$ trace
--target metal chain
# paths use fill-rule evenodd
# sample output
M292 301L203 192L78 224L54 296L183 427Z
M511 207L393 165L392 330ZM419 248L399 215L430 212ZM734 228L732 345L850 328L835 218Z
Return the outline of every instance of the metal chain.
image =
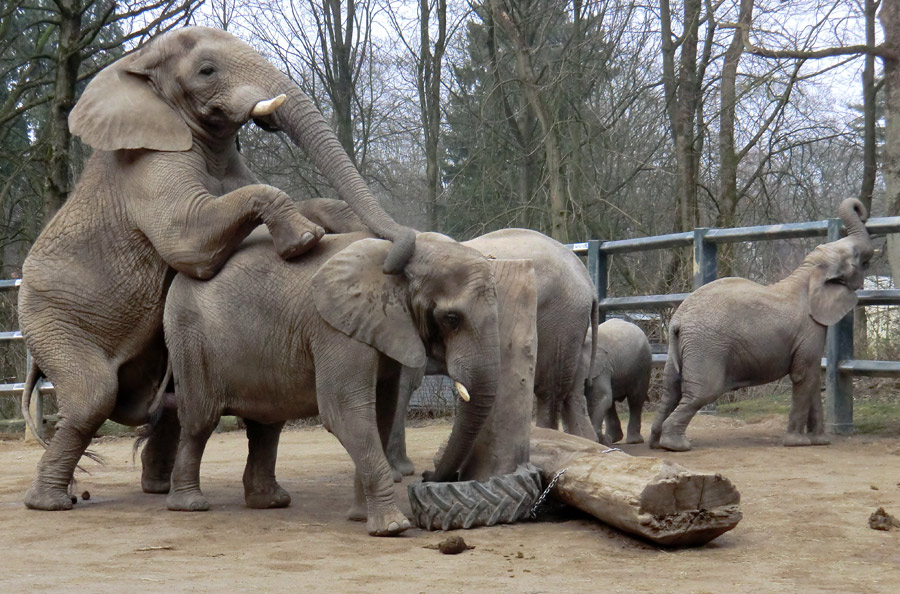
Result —
M537 513L550 491L557 483L559 479L569 468L565 468L556 473L546 488L532 507L530 511L530 515L533 520L537 517Z
M619 448L615 447L614 447L601 451L603 452L600 453L605 454L617 451L619 452L623 452L623 450Z

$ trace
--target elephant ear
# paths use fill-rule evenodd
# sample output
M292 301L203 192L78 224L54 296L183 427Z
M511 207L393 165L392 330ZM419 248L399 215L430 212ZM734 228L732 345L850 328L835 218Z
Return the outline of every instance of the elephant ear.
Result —
M330 326L355 339L370 345L390 358L408 367L422 367L426 362L425 348L418 332L409 303L407 282L404 276L383 274L382 267L393 244L384 240L367 238L355 242L329 259L311 279L316 310Z
M817 323L827 326L837 323L840 319L854 308L858 299L855 291L848 288L840 274L837 265L832 263L823 263L814 267L810 274L808 289L810 314Z
M125 57L105 68L91 81L69 115L69 125L71 133L81 137L84 142L98 150L143 149L166 151L186 151L192 147L192 135L189 127L177 111L166 103L155 91L150 81L150 72L159 65L160 58L157 43L153 43L145 49Z

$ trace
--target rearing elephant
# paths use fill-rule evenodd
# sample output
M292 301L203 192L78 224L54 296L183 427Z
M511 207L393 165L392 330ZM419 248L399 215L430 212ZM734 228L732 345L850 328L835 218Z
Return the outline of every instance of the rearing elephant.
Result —
M56 385L61 419L24 500L27 507L46 510L71 509L67 488L76 465L99 426L108 418L132 426L148 422L150 402L160 387L167 361L162 329L163 304L175 271L203 280L216 274L239 244L257 225L266 224L281 258L295 257L315 245L324 231L303 217L286 194L271 186L258 184L236 151L238 129L252 118L266 129L281 129L300 145L372 232L395 243L384 265L385 272L398 272L412 254L415 238L411 229L399 226L381 209L321 114L301 90L248 45L224 31L193 26L168 33L104 69L90 83L69 117L72 132L96 149L71 197L38 237L24 264L18 311L25 342L34 357L22 398L26 416L31 390L43 373ZM161 426L144 450L142 485L146 492L167 492L178 429L174 411L164 411Z
M820 364L825 344L827 326L836 323L856 305L857 297L855 291L863 286L866 266L873 254L873 246L865 226L866 214L864 206L854 198L841 202L839 212L849 235L845 238L818 246L790 276L767 287L742 278L724 278L705 285L690 295L675 312L670 325L668 355L663 377L665 405L654 421L649 446L674 451L687 451L692 447L684 432L689 422L701 407L714 401L727 390L771 382L788 374L793 384L793 398L784 442L785 446L823 445L830 443L824 434L824 422L820 391Z

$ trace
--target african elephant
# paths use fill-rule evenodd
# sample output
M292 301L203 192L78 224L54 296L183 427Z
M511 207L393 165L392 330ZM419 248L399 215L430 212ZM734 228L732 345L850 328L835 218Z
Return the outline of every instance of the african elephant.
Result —
M616 411L615 402L627 401L629 410L626 444L644 443L641 434L641 421L643 405L647 398L652 360L651 348L646 335L638 326L620 319L610 319L597 327L597 344L593 365L587 379L585 391L589 413L599 441L610 444L617 442L623 438L621 424ZM588 332L582 354L582 363L587 368L590 364L592 338ZM604 420L606 430L604 435L602 428Z
M452 429L448 451L429 478L439 481L451 480L466 458L494 402L500 369L497 300L490 264L481 254L442 235L427 233L418 236L415 253L401 275L384 275L381 268L391 246L388 242L359 234L327 235L301 259L287 263L274 256L267 240L248 239L214 279L202 282L183 274L174 279L167 298L164 320L166 342L171 356L181 433L167 503L171 510L206 510L209 506L199 487L199 468L204 445L223 413L242 416L248 425L249 453L244 479L246 503L251 507L287 506L291 497L276 483L274 471L279 432L286 420L320 414L324 425L340 440L354 461L365 503L358 497L350 519L366 518L369 534L392 535L409 528L409 522L394 502L391 470L383 450L394 416L400 367L423 367L427 356L443 363L466 401Z
M525 229L503 229L462 243L473 248L490 258L532 260L537 284L537 359L534 381L537 404L537 426L557 428L561 419L566 432L596 441L597 437L589 416L584 391L584 383L588 367L580 364L586 329L597 326L597 304L593 285L585 266L573 252L555 240L536 231ZM413 474L414 468L406 453L405 442L405 414L411 392L419 385L425 370L404 370L401 380L401 394L398 405L398 418L388 445L388 458L395 469L406 475ZM301 213L330 232L343 232L357 230L359 223L352 212L338 201L319 200L299 202ZM441 366L431 363L428 373L442 373Z
M767 287L742 278L724 278L705 285L691 294L677 309L670 323L668 357L664 372L664 407L653 423L649 446L683 452L692 448L684 432L695 413L728 390L771 382L789 374L793 385L792 403L784 442L784 446L824 445L830 443L824 434L824 422L820 391L821 359L823 355L827 326L835 323L852 310L857 301L855 291L863 286L866 267L873 253L873 246L864 224L867 212L857 199L846 199L840 204L839 213L848 233L848 237L816 247L791 275Z
M301 146L374 234L394 240L394 250L384 264L387 272L397 272L413 252L414 232L393 222L377 203L314 103L291 81L246 44L226 32L192 26L167 33L103 70L90 82L68 118L72 131L95 149L73 193L37 239L24 264L18 313L25 342L35 358L22 396L25 418L32 389L42 374L51 380L57 391L61 419L24 500L27 507L46 510L69 509L73 505L66 492L75 467L97 429L107 418L131 426L148 422L152 397L163 385L166 366L162 319L165 295L176 272L202 279L213 277L244 238L261 222L269 228L278 254L287 260L313 247L324 231L300 215L288 195L273 187L257 183L236 150L236 133L251 118L266 129L282 129ZM178 429L174 411L163 411L163 425L144 449L142 487L147 492L167 492Z

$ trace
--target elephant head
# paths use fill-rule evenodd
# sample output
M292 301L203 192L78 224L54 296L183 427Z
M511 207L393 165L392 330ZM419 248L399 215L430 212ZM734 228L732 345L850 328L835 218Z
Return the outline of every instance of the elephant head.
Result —
M318 312L332 327L353 338L371 345L390 358L408 367L423 367L429 356L444 362L448 374L455 382L465 402L456 418L446 451L431 478L440 481L453 480L459 468L470 454L476 438L491 411L498 387L500 368L500 348L496 291L489 263L482 254L439 234L423 233L417 237L415 252L401 275L389 276L381 273L381 266L390 249L389 242L376 239L361 239L329 259L313 278L314 299Z
M810 269L808 289L810 314L817 322L826 326L836 323L856 305L857 299L855 291L862 288L868 263L875 251L864 224L867 218L866 209L859 200L851 198L843 201L839 208L839 213L848 233L847 237L818 247L806 257L803 266Z
M99 150L142 149L161 151L188 151L196 143L214 148L234 144L234 137L240 127L251 119L270 130L281 129L299 145L372 232L393 242L394 247L385 263L385 272L397 273L413 253L415 236L411 229L399 225L383 211L331 129L310 98L285 75L267 61L250 46L225 31L202 27L186 27L161 35L145 46L104 69L90 82L69 117L71 131Z

